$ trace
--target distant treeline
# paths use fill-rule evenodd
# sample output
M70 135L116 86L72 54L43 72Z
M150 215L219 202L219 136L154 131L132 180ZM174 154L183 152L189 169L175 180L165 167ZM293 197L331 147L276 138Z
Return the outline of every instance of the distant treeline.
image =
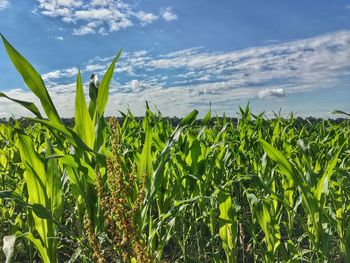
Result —
M345 118L327 119L311 117L304 118L300 117L295 117L295 125L297 126L305 124L315 124L324 121L328 121L334 124L338 124L348 120L350 120ZM23 117L18 119L10 118L8 119L4 118L0 118L0 123L12 123L16 121L20 121L23 127L27 127L33 124L33 121L32 121ZM222 121L226 119L227 122L232 122L237 125L239 118L231 117L212 117L208 124L209 126L214 124L217 120ZM172 126L175 127L179 124L182 118L174 117L162 117L163 121L171 123ZM64 124L69 127L74 127L74 122L75 124L74 118L61 118ZM116 117L119 124L123 123L126 117ZM134 117L136 121L142 121L144 117ZM202 120L198 119L196 124L200 124ZM106 117L107 121L111 117Z

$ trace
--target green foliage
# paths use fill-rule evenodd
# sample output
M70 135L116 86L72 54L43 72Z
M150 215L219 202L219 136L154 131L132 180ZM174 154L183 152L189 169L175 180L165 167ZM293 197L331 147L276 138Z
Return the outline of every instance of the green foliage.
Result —
M24 129L19 121L0 125L0 238L7 237L3 245L5 255L0 255L0 260L56 262L150 262L325 262L330 259L334 262L350 262L350 222L350 148L349 144L350 126L349 119L337 124L327 121L314 123L298 122L292 115L287 120L277 115L270 121L263 114L253 115L249 107L239 108L239 118L237 124L226 117L212 117L210 110L201 122L197 122L198 111L194 110L175 127L147 107L145 117L139 122L131 112L122 113L126 120L120 126L113 120L107 123L103 115L108 100L109 86L120 51L112 62L101 82L95 104L89 107L85 97L80 72L77 77L74 130L62 123L39 74L2 36L8 55L28 86L39 99L48 119L44 119L34 103L8 98L4 93L0 95L22 105L36 115L31 126Z

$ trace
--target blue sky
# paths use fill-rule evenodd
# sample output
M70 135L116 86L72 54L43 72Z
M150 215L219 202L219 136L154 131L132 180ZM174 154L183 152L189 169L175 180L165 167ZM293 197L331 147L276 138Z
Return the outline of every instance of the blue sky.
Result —
M97 73L100 79L113 58L122 47L123 52L116 68L106 115L115 115L130 108L135 115L143 115L146 100L168 116L182 116L196 108L204 115L212 104L213 112L231 116L238 111L238 105L244 106L249 100L253 111L271 113L281 111L286 116L291 111L300 116L329 117L331 111L338 109L350 112L350 1L340 0L311 0L307 1L253 0L222 0L218 1L200 0L130 0L0 0L0 31L32 64L42 76L61 116L70 117L74 115L75 80L78 69L82 71L86 92L90 74ZM0 90L10 96L39 104L37 98L30 93L8 58L2 46L0 52ZM4 99L0 99L0 117L31 115L26 110Z

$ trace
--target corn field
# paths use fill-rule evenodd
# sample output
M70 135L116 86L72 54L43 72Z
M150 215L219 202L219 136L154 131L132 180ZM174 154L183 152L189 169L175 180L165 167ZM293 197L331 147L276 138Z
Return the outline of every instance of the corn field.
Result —
M338 123L325 120L317 123L297 122L292 113L287 120L278 115L271 119L251 113L249 106L239 109L238 123L224 117L212 116L210 110L202 120L197 120L198 111L194 110L175 127L158 112L152 112L147 105L145 115L140 122L131 112L123 113L124 123L118 123L115 118L105 119L104 113L108 99L109 87L120 51L108 68L94 97L87 103L85 96L80 71L76 81L75 120L74 128L64 124L40 76L27 60L2 36L3 43L12 62L28 87L39 99L46 119L34 103L7 97L4 93L0 95L27 108L36 118L26 118L32 125L26 127L16 120L0 125L0 243L4 253L0 255L1 262L246 262L350 262L350 124L348 120Z

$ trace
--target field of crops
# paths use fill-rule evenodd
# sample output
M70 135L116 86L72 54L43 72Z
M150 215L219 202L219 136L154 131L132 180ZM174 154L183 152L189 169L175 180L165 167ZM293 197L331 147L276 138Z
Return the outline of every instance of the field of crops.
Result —
M15 262L350 262L350 147L349 143L350 121L339 122L323 121L315 123L297 122L292 115L286 120L277 115L270 121L262 115L253 115L248 107L239 109L238 122L212 116L210 112L200 121L196 121L198 113L195 109L175 127L148 108L142 121L136 119L131 112L124 114L124 122L119 124L114 118L104 119L104 112L108 99L109 85L119 54L107 70L95 95L90 93L90 103L86 102L80 72L77 77L74 128L63 123L40 76L28 62L2 37L8 55L27 85L39 99L47 118L43 118L36 105L13 98L7 98L28 108L37 118L26 118L33 124L24 128L19 120L0 125L0 241L4 254L0 254L0 261Z

